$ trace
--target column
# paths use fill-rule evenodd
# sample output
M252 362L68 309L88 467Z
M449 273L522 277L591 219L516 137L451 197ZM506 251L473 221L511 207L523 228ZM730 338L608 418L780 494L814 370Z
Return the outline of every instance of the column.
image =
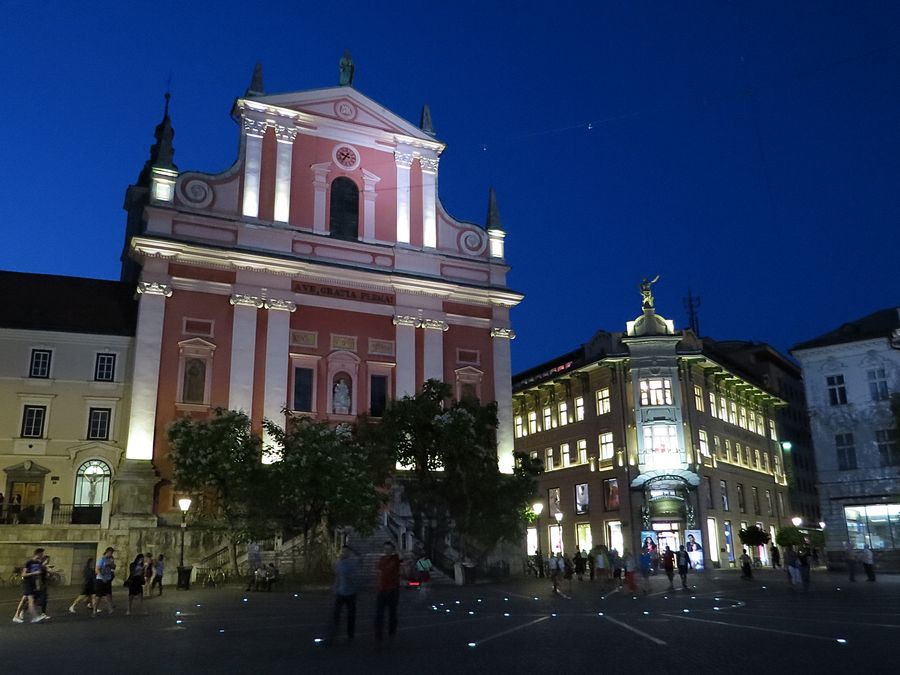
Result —
M437 248L436 197L436 176L439 158L419 158L422 174L423 231L423 244L425 248Z
M424 380L436 379L444 382L443 334L449 327L447 323L441 320L433 319L423 319L419 326L424 329Z
M292 146L297 133L296 128L276 124L275 128L277 149L275 183L274 220L280 222L288 222L290 213L290 200L292 153Z
M265 418L283 427L285 418L283 411L287 404L287 391L289 352L290 314L296 310L296 305L290 301L274 299L265 299L264 306L268 311L265 362L265 384L263 408L263 414ZM271 449L272 440L268 433L264 433L263 442L263 463L272 463L278 460L278 454Z
M397 175L397 243L410 244L410 170L413 160L413 155L409 153L394 152Z
M243 189L243 203L242 212L245 217L257 218L259 210L259 195L263 136L266 128L266 122L243 117L242 122L245 135L245 147Z
M126 450L126 459L152 460L157 403L161 347L165 310L165 299L173 294L171 287L165 284L141 281L136 289L140 296L135 343L134 368L132 386L128 440Z
M324 163L314 164L310 167L313 174L314 202L313 227L314 233L323 234L327 234L326 221L326 202L327 176L330 171L331 163L327 162Z
M253 296L234 294L230 298L230 303L234 306L229 391L229 409L243 412L250 416L252 412L252 406L257 309L264 307L263 299Z
M375 201L377 194L374 188L382 178L362 168L362 175L364 186L363 198L364 200L363 223L363 240L369 242L375 242Z
M512 402L511 367L510 341L515 338L515 332L508 328L492 328L491 333L493 345L494 393L498 407L497 446L498 462L501 473L512 473L514 466L514 444Z
M403 315L394 315L393 322L396 328L395 338L396 360L396 397L401 398L408 395L413 396L416 390L415 365L416 361L415 350L415 330L420 321L417 316Z

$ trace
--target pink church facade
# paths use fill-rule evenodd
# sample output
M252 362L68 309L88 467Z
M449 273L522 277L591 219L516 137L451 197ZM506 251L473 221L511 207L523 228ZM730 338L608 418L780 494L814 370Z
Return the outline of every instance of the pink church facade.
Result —
M402 119L348 85L273 96L253 92L235 102L232 114L240 128L240 151L234 166L219 174L178 171L172 162L172 132L167 113L157 130L157 143L137 184L130 187L125 203L130 215L122 277L137 282L139 300L127 456L135 467L151 464L161 479L155 497L157 514L176 509L165 428L180 415L204 416L217 407L245 411L258 431L266 418L285 425L285 411L339 423L366 413L377 417L389 400L415 393L429 377L449 382L457 395L499 402L498 459L502 470L511 470L513 445L509 312L523 297L507 287L503 232L492 194L487 227L457 221L445 212L435 189L444 144L434 137L429 120L422 129Z

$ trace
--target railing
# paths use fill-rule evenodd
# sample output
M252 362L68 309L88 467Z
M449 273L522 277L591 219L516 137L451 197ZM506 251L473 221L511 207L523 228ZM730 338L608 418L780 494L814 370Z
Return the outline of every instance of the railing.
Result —
M0 509L0 524L17 525L42 524L44 513L44 505L30 505L26 506L14 504L5 504Z
M101 523L103 506L88 506L69 504L54 504L52 508L50 525L96 525Z

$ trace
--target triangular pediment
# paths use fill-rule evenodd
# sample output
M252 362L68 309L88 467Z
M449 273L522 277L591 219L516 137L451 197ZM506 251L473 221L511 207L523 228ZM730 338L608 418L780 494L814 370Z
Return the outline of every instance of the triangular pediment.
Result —
M247 100L257 104L270 105L288 109L314 116L367 127L384 132L410 137L442 151L444 145L416 126L352 87L339 86L329 88L317 89L300 92L253 97Z

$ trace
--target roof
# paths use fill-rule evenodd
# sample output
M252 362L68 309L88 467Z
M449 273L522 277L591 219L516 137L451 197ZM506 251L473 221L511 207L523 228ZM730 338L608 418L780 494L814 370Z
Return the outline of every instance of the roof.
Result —
M135 334L137 307L134 284L124 282L53 275L0 271L0 297L5 298L0 308L0 328L131 336Z
M802 350L879 338L891 338L893 332L900 329L900 307L888 307L880 310L856 320L844 324L833 330L808 341L800 343L790 349L791 353Z

